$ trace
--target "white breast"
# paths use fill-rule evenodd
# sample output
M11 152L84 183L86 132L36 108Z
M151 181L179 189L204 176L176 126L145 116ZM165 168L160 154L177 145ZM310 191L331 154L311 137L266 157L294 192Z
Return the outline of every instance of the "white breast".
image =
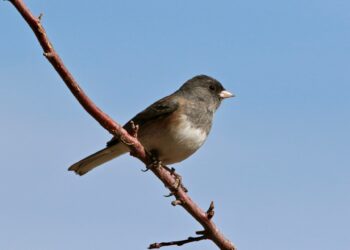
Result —
M200 148L206 139L207 135L205 131L201 129L194 127L188 119L184 115L178 120L176 122L176 126L173 126L170 128L162 130L149 130L147 134L146 134L140 138L141 142L147 150L157 150L158 158L165 164L169 164L176 163L182 161L194 153L198 149Z
M160 154L159 157L165 164L170 164L182 161L194 153L198 149L202 146L206 139L207 135L204 130L196 128L192 126L190 120L189 122L184 115L180 120L177 127L170 131L167 137L167 141L163 143L159 151Z
M176 143L189 150L197 150L203 144L206 139L207 135L205 131L201 129L193 127L191 123L185 116L181 116L179 124L175 131L173 131Z

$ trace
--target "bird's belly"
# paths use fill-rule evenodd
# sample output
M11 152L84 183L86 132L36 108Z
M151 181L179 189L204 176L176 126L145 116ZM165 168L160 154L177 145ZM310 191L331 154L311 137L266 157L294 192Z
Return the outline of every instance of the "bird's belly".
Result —
M162 161L165 164L170 164L179 162L187 158L191 155L202 146L207 137L207 133L202 129L193 127L189 122L184 119L176 125L178 126L173 126L172 129L166 129L159 131L154 131L143 138L143 140L140 139L142 143L148 151L154 150L157 154L158 159Z

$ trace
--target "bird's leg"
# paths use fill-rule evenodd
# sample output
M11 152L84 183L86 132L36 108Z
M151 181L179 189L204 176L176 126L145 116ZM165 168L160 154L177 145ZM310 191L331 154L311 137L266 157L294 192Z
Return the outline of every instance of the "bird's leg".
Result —
M151 155L152 162L151 165L150 163L151 167L155 168L159 168L163 166L163 164L161 160L159 160L159 155L157 151L156 150L152 150L150 151Z
M166 170L172 175L175 177L175 181L173 185L172 186L173 189L177 191L180 187L186 192L188 191L186 187L183 185L182 180L182 176L177 173L176 172L175 168L170 168L164 165L162 167ZM171 196L172 196L172 192L171 194L168 195Z
M159 168L163 166L162 161L159 160L157 151L155 150L151 150L148 154L150 155L152 162L148 165L147 165L145 170L141 170L144 172L148 171L150 169L155 168Z
M152 163L147 166L145 170L141 170L144 172L145 172L152 168L162 168L167 171L173 176L175 177L175 181L171 187L174 191L176 191L180 188L181 188L186 192L188 191L186 187L182 184L182 179L181 175L177 174L175 168L170 168L163 164L161 160L159 160L158 153L156 150L151 150L149 153L151 157L152 161ZM165 196L168 197L169 197L173 195L173 191L168 195Z

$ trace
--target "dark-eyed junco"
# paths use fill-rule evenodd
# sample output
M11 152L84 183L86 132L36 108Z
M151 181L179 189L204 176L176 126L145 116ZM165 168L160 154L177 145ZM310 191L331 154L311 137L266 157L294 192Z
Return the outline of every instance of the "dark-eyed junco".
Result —
M174 93L157 101L131 119L124 127L128 132L132 131L132 121L139 126L138 134L138 138L148 152L156 155L157 159L166 164L171 164L179 162L185 159L191 155L202 146L210 131L214 114L223 99L234 96L230 92L226 91L220 82L208 76L202 75L194 77L186 82ZM68 170L73 171L79 175L83 175L94 168L123 154L129 152L128 147L117 137L113 137L107 144L105 148L87 157L72 165Z

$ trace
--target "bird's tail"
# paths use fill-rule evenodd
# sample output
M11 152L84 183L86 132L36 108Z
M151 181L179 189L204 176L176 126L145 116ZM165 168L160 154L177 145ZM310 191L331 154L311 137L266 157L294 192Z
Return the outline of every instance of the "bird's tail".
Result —
M123 154L127 152L128 152L128 148L124 145L122 143L118 143L118 144L108 147L105 148L83 159L69 167L68 171L73 171L77 174L79 175L83 175L85 174L94 168Z

